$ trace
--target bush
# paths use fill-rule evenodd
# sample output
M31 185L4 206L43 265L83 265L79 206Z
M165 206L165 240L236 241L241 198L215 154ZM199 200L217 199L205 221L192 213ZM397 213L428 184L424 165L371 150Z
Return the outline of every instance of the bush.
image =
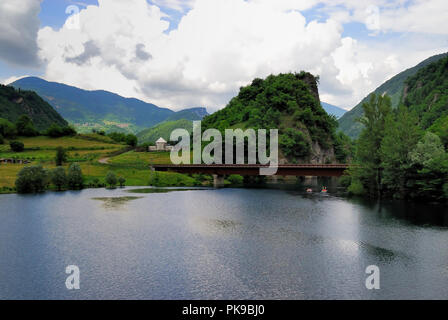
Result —
M126 137L125 141L127 145L134 147L137 145L138 139L135 135L131 134L128 134Z
M110 185L110 188L115 188L115 187L117 183L117 178L114 172L110 171L107 174L105 179L106 183Z
M16 188L18 193L36 193L45 191L47 183L48 177L46 170L39 166L32 166L30 167L25 167L18 173L17 178L15 182Z
M63 167L57 167L51 171L51 180L53 184L57 187L60 192L63 186L64 187L67 183L67 178L65 170Z
M24 151L24 144L22 142L18 141L11 141L10 143L10 147L12 151L16 152L20 152Z
M13 138L15 137L17 133L15 125L8 121L8 120L1 118L0 119L0 133L3 137L8 138Z
M240 175L231 175L226 179L233 185L239 185L243 184L244 178Z
M26 136L28 137L37 136L39 133L35 128L31 118L26 115L21 115L18 119L16 123L17 134L21 136Z
M75 190L77 190L82 189L83 185L83 177L81 168L78 163L74 163L69 167L67 175L67 183L70 189Z
M121 188L123 188L125 186L126 180L124 177L120 176L118 179L118 183L119 183Z
M66 136L71 136L76 135L76 130L73 128L69 126L61 127L58 125L53 123L47 130L45 134L46 135L50 137L56 138Z
M353 195L361 195L365 194L365 190L362 184L359 180L353 180L348 188L348 192Z
M4 138L0 133L0 144L4 144L5 140L4 142Z
M57 151L56 154L55 161L57 166L62 166L63 163L67 161L67 156L66 152L63 147L59 147L55 150Z

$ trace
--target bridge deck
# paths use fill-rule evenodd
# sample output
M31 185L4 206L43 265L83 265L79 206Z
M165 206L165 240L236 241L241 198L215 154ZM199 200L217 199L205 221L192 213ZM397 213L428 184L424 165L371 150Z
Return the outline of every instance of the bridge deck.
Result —
M247 175L260 175L260 168L269 167L265 165L240 165L236 164L232 165L209 165L201 164L197 165L193 164L191 165L154 165L152 166L155 171L171 171L180 173L197 174L205 174L228 175L232 174ZM279 165L276 175L285 176L291 175L296 176L342 176L345 170L350 166L346 164L299 164L297 165Z

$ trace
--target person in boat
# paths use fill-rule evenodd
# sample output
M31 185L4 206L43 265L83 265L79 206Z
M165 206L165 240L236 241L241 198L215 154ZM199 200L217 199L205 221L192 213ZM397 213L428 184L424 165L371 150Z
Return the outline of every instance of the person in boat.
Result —
M326 193L328 191L326 187L324 186L323 185L321 192Z
M308 188L307 187L306 192L311 193L314 191L310 188Z

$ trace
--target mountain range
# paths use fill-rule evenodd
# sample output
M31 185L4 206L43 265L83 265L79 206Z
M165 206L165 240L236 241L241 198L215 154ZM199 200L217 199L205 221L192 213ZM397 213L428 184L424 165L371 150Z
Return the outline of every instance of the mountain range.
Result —
M136 133L165 121L171 121L180 119L201 120L204 116L208 114L205 108L196 108L188 109L177 112L164 108L133 98L125 98L114 93L102 90L90 91L55 82L49 82L40 78L34 77L26 77L9 84L16 88L34 91L44 99L65 119L76 128L78 132L89 132L93 129L100 130L131 133Z
M363 129L363 125L355 120L359 119L363 114L362 104L368 101L372 93L382 95L387 94L391 97L392 105L395 109L399 104L405 89L405 84L408 78L412 77L422 69L433 63L438 61L448 55L448 53L438 54L423 61L417 65L398 74L384 83L366 97L357 105L352 109L344 114L338 121L340 130L352 138L357 138Z

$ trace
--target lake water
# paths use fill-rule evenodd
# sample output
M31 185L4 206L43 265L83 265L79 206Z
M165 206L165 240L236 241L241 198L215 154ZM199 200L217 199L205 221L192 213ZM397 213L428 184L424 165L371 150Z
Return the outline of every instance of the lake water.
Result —
M305 194L299 191L276 189L232 189L179 191L166 193L130 193L123 189L111 190L97 189L78 192L50 193L29 196L13 195L0 195L0 299L355 299L410 299L435 298L448 299L448 213L445 207L396 203L367 203L321 194ZM76 264L80 270L80 290L67 291L65 267ZM380 290L366 290L366 268L369 264L380 267Z

